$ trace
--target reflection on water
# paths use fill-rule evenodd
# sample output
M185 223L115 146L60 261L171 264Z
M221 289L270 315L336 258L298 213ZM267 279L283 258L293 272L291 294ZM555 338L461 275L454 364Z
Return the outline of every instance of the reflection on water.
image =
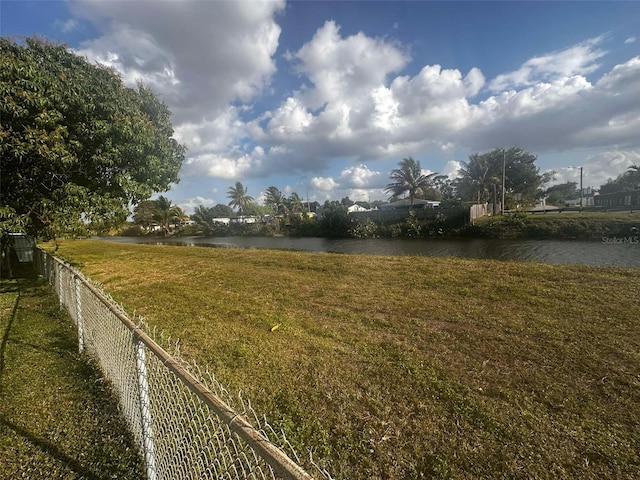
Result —
M161 239L152 239L141 237L95 237L104 240L129 243L168 244L190 246L206 246L236 248L260 248L353 254L390 255L407 255L472 258L506 260L532 261L559 264L611 265L620 266L640 267L640 236L631 236L624 238L605 238L600 241L514 240L484 239L452 240L384 239L341 239L274 237L221 237L215 238L193 237L185 237Z

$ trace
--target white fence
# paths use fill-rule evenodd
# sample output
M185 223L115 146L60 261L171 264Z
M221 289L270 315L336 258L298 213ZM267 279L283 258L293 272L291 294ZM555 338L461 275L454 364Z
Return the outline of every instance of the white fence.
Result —
M148 480L237 479L314 479L302 467L290 448L294 461L268 437L286 447L288 443L283 433L277 435L264 420L260 421L247 403L241 399L234 400L212 375L183 360L176 354L170 355L138 325L131 321L124 311L78 271L43 250L36 249L34 255L35 269L48 280L58 294L61 306L67 309L78 328L79 347L97 360L106 378L111 382L119 399L122 411L144 456ZM329 473L316 466L316 477L331 479ZM230 408L235 402L240 408ZM253 426L248 419L248 415L252 416Z

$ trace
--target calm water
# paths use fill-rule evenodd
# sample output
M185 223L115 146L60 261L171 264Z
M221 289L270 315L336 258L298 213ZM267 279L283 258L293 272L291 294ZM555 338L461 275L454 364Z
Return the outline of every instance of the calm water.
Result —
M441 257L449 256L467 258L531 261L559 264L613 265L617 266L640 267L640 236L601 239L597 241L513 240L481 239L453 240L369 239L343 239L271 237L220 237L216 238L186 237L163 239L154 239L135 237L95 237L104 240L131 243L164 244L237 248L261 248L319 252L329 252L351 254L400 255L434 256Z

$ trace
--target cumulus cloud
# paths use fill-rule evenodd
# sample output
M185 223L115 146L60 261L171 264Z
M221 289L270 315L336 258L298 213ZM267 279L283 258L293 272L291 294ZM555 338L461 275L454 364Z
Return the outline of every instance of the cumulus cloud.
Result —
M582 76L564 77L548 83L542 82L519 91L508 91L488 98L473 107L474 119L469 129L460 134L459 141L474 148L485 149L496 145L517 144L534 151L565 150L573 148L621 146L627 148L640 146L640 138L635 134L640 128L640 73L640 56L616 66L593 84Z
M310 183L316 189L325 192L331 192L335 190L338 186L337 182L333 178L327 177L313 177Z
M344 187L349 187L361 189L366 188L370 188L378 186L381 176L381 172L370 170L364 163L359 165L343 169L340 175L340 185Z
M361 33L344 38L340 36L340 27L333 21L328 21L319 29L311 40L290 56L290 60L297 61L296 68L298 72L305 75L313 84L313 88L303 94L309 107L315 110L330 102L343 103L348 99L359 99L363 94L383 84L390 73L398 71L406 65L410 59L408 55L396 46L384 40L371 38Z
M549 53L529 59L517 70L499 75L489 83L489 89L495 92L499 92L509 89L530 86L540 82L549 82L561 77L568 77L576 75L585 75L593 72L599 68L597 61L604 56L607 52L597 47L604 41L605 36L599 36L563 50Z
M277 58L292 76L288 91L271 92L281 31L277 21L284 8L284 1L228 2L205 2L194 0L156 2L151 10L146 2L106 2L94 0L75 0L70 3L75 17L88 19L101 29L101 35L82 44L79 53L117 69L129 84L139 79L153 87L172 110L178 140L187 144L189 151L182 175L237 180L294 172L313 175L311 186L319 191L372 191L384 186L387 176L365 166L380 159L397 159L410 155L419 158L425 151L438 151L441 158L457 150L482 151L501 145L518 145L537 154L580 148L639 150L640 144L640 56L621 62L606 72L599 72L600 62L607 53L603 47L605 36L593 38L561 50L525 59L519 68L487 80L478 66L466 71L436 65L412 65L408 49L391 38L373 38L362 32L346 36L334 21L325 22L301 47ZM332 179L325 170L336 161L352 164ZM459 165L451 159L441 173L453 176ZM271 102L268 110L261 109L259 101L268 98Z
M247 102L264 90L276 69L273 57L277 48L280 30L274 16L284 8L284 1L218 2L205 2L193 0L155 2L152 9L147 2L106 2L95 0L77 0L72 3L73 12L103 27L103 36L83 43L80 52L91 59L100 60L118 69L128 81L136 79L152 83L170 104L178 122L211 118L234 101Z
M200 196L196 196L188 199L182 202L178 205L188 216L194 213L196 207L201 206L208 207L212 207L218 203L213 199Z
M627 44L635 43L636 39L637 38L633 36L626 39L625 39L624 43Z
M640 165L640 150L619 150L602 152L588 156L580 165L557 168L553 184L559 184L569 182L575 182L578 186L580 183L580 167L582 167L583 181L583 187L593 187L597 188L605 183L610 179L614 179L619 175L627 171L631 165Z
M461 162L454 160L450 160L446 162L444 167L440 173L442 175L446 175L449 179L453 180L459 176L459 171L462 167Z

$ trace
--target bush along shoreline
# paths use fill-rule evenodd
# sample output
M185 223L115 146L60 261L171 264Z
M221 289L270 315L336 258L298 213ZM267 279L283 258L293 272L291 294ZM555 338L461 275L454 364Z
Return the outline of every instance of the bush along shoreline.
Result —
M475 224L465 227L460 233L467 237L494 238L516 238L568 240L596 240L600 241L604 238L614 238L627 239L631 242L640 237L640 213L599 213L588 212L584 213L544 214L534 215L524 212L514 212L503 215L478 219Z
M465 218L459 215L449 215L444 211L429 219L421 219L410 209L404 221L392 223L377 223L370 219L356 221L345 212L333 211L328 215L318 218L299 217L279 218L274 221L260 221L249 223L214 224L205 229L198 225L191 225L174 230L169 236L202 236L208 237L249 236L268 237L280 236L305 237L354 238L370 239L375 238L456 239L465 238L528 239L579 240L601 240L606 238L633 238L640 235L640 212L583 212L535 214L519 211L476 219L473 224L468 224ZM161 237L168 235L157 232L146 233L137 225L129 226L115 235Z

